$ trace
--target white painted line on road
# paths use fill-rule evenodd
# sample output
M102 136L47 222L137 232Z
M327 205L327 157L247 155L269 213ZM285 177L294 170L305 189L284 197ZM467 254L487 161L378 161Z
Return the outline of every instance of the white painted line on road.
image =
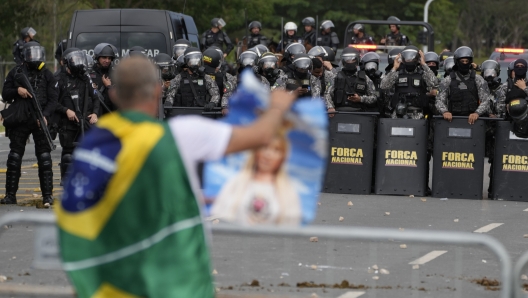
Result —
M448 252L446 251L431 251L431 252L409 263L409 265L422 265Z
M502 223L493 223L482 227L474 231L474 233L486 233L504 224Z
M351 291L349 292L348 292L338 297L339 298L356 298L361 296L365 294L365 292L355 292Z

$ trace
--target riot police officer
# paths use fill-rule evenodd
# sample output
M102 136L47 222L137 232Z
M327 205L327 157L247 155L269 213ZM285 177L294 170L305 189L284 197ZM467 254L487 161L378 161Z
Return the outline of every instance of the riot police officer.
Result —
M382 80L380 85L382 89L389 90L394 87L394 93L391 98L389 108L391 111L391 119L400 118L423 119L425 115L430 112L428 108L427 87L435 87L436 77L426 64L423 52L418 50L415 46L407 46L394 60L394 64L392 69Z
M250 36L248 39L245 35L243 39L245 39L247 44L247 48L251 48L256 46L259 45L263 45L267 47L268 43L268 41L267 37L261 34L262 26L260 22L258 21L252 21L248 26L248 28L250 32Z
M332 28L336 28L331 20L325 20L320 24L321 35L317 37L317 45L320 46L328 46L332 48L334 52L337 52L337 48L339 45L339 39L337 35L337 33L332 31Z
M87 61L85 53L77 48L70 48L65 52L64 59L66 68L66 72L61 74L58 81L59 95L59 100L57 105L55 111L60 117L59 124L59 138L62 149L60 166L61 182L64 181L68 168L72 162L72 154L75 147L85 132L89 130L90 126L94 124L98 121L99 105L99 101L90 83L89 79L85 74Z
M241 77L241 73L245 70L250 69L261 82L264 85L268 88L271 88L270 84L267 79L263 76L259 74L258 69L258 65L257 67L259 56L253 51L244 51L239 57L237 62L238 64L238 75L237 82L239 82Z
M450 75L443 80L440 86L439 92L436 98L436 107L438 111L446 120L451 121L452 116L468 116L468 123L473 125L480 115L487 114L489 107L489 91L487 83L481 76L476 74L475 70L472 70L473 52L469 47L463 46L457 49L454 53L454 57L455 65Z
M508 77L507 81L501 85L497 91L496 111L498 115L505 116L509 119L509 115L507 107L512 100L528 97L528 91L527 84L528 86L528 81L526 77L527 63L524 59L519 59L512 61L513 65L510 65L511 70L509 70Z
M221 18L215 18L211 20L211 29L206 31L202 35L201 45L203 50L205 50L211 46L216 46L223 50L224 43L226 46L224 53L224 58L235 48L228 36L222 29L226 25L225 21Z
M304 31L303 38L302 36L304 46L309 49L314 46L316 45L315 19L312 17L307 17L302 20L302 24L304 27L305 33Z
M341 56L342 69L337 74L333 86L334 90L333 97L333 101L335 108L339 111L360 111L364 112L369 111L377 111L377 98L375 94L375 88L372 81L363 70L358 70L360 59L360 52L355 48L350 47L344 49Z
M453 57L453 53L450 51L446 49L442 51L439 56L440 60L440 64L439 67L443 67L444 63L445 60L450 57Z
M264 53L269 52L269 49L265 46L261 44L262 45L257 45L247 50L252 51L256 53L259 59Z
M38 33L31 27L26 27L22 29L21 30L19 35L20 39L16 41L13 45L13 51L12 51L14 58L14 60L18 66L24 62L22 55L22 53L24 44L34 40L34 36Z
M178 39L175 43L172 50L172 57L175 61L182 55L183 55L186 49L191 46L191 44L188 40L184 39Z
M380 44L388 45L405 46L409 44L410 44L408 37L400 32L400 25L390 24L389 28L391 32L384 37L380 42ZM401 20L393 15L386 20L391 21L395 21L399 22Z
M438 55L434 52L427 52L424 56L427 65L435 75L436 79L433 87L427 87L427 91L428 91L427 95L429 98L429 110L430 110L432 114L436 114L435 102L435 98L438 93L438 88L440 83L440 79L438 76L438 71L440 63L440 59Z
M59 65L59 66L54 74L55 77L59 75L61 71L65 71L65 67L62 58L64 52L67 48L67 40L65 39L58 43L57 48L55 52L55 58Z
M399 54L401 53L402 49L397 49L397 48L389 51L388 56L388 64L385 69L385 75L387 75L393 68L394 64L394 60L397 59Z
M331 71L335 76L339 70L339 65L335 64L336 54L329 46L323 46L324 51L325 49L326 54L322 57L323 59L323 65L325 69L326 70Z
M117 48L111 44L105 43L99 43L94 49L94 58L95 62L93 68L93 72L90 73L90 77L93 82L93 88L98 90L103 97L105 106L111 111L115 111L117 108L110 99L109 92L110 87L111 89L112 83L110 77L110 72L112 63L117 56ZM108 113L107 109L102 109L101 114Z
M268 52L263 54L260 58L258 62L258 73L266 78L270 84L270 86L274 86L274 85L279 78L284 78L285 74L283 70L278 67L278 59L272 52Z
M162 83L162 103L166 102L167 93L170 86L171 81L176 77L176 68L173 58L167 54L163 53L159 53L154 59L154 63L158 66L160 73L160 79ZM169 112L171 111L166 111Z
M286 75L284 78L279 78L274 85L272 89L282 89L296 92L300 96L305 96L315 98L319 97L321 88L320 81L319 79L311 74L312 68L312 60L307 54L301 53L296 55L291 64L284 68L283 69Z
M444 74L444 78L445 78L450 75L451 72L455 64L454 59L453 57L447 57L443 62Z
M292 43L302 43L302 38L296 35L297 33L297 26L295 23L291 22L287 22L284 26L284 31L285 35L284 37L279 43L276 50L278 54L279 53L283 51Z
M237 86L237 79L233 76L226 72L221 72L221 63L223 59L223 53L214 48L210 48L203 52L203 59L205 70L205 74L215 81L218 87L221 100L222 114L227 116L228 110L228 100Z
M377 53L373 52L369 52L361 57L360 65L361 65L360 69L364 71L368 77L372 80L375 90L376 101L378 105L378 109L380 112L380 114L383 113L383 108L384 108L383 104L385 101L384 96L384 90L381 89L380 85L383 77L383 73L378 69L381 58Z
M321 86L318 96L323 99L326 105L328 113L330 111L329 117L333 117L335 115L331 112L335 112L335 108L334 108L332 100L333 92L333 83L335 75L331 72L324 69L323 62L320 57L313 57L312 60L313 68L311 72L312 76L318 78Z
M375 44L374 40L373 39L370 35L366 34L364 25L362 24L355 24L353 28L353 31L354 35L352 36L350 44Z
M283 65L282 70L286 72L286 67L291 64L296 55L301 54L306 54L306 50L304 46L302 44L298 43L291 43L286 47L282 61L283 63L284 61L284 67Z
M44 206L52 205L53 177L50 145L47 141L45 133L40 126L48 124L38 122L36 113L28 112L32 100L38 100L40 104L46 122L48 121L55 110L58 98L57 82L50 71L45 66L45 50L38 42L31 41L24 44L22 51L23 63L17 66L10 71L4 83L2 94L3 101L10 104L9 108L3 111L4 125L7 129L6 133L10 141L10 150L7 160L6 183L6 194L0 203L5 204L16 204L16 194L21 174L21 164L28 138L31 134L35 143L35 152L38 163L38 171ZM27 90L17 84L15 77L16 72L24 73L33 87L37 98L33 99ZM11 114L9 118L7 113Z
M211 77L205 74L203 65L203 57L198 48L190 47L185 50L183 57L185 65L185 70L174 78L171 82L165 104L166 107L176 106L179 107L203 107L205 111L209 111L218 105L220 98L218 87Z

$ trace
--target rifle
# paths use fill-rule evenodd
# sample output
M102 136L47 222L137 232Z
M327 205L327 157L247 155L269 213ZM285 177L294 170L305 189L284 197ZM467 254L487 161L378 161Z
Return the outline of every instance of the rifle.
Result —
M71 94L71 98L74 106L76 115L80 123L81 131L81 136L84 136L85 127L84 126L84 116L81 110L80 109L79 100L79 96L78 92L75 94ZM86 99L84 99L85 101L86 103Z
M41 106L37 97L27 77L23 71L22 68L18 68L16 72L15 79L18 84L22 87L26 89L30 94L32 99L32 112L37 118L40 124L40 128L42 129L44 133L49 146L50 146L51 150L55 150L57 145L54 145L50 132L43 115Z

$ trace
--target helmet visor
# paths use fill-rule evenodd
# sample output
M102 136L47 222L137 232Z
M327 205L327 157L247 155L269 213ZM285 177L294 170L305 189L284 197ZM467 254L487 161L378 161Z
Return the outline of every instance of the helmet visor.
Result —
M264 69L268 69L270 68L275 69L277 66L277 62L271 61L263 61L261 64L261 68Z
M92 68L94 64L94 60L93 60L92 56L91 56L87 53L85 53L87 64L86 63L87 68Z
M415 50L404 50L406 51L402 51L401 55L404 62L413 62L417 61L418 52Z
M242 66L247 66L251 65L251 66L255 65L256 60L257 58L257 54L253 52L249 51L250 52L245 52L241 54L238 60L239 64Z
M33 36L37 34L36 30L34 28L30 27L28 30L27 34L30 36Z
M26 62L45 61L45 51L44 47L40 46L32 46L24 49L24 54L25 60Z
M292 55L301 54L301 53L304 54L306 53L306 50L304 46L300 44L292 44L285 50Z
M221 18L217 21L218 26L224 27L226 26L226 22Z
M308 55L315 57L323 57L327 55L327 54L323 47L319 46L315 46L317 47L313 47L308 53Z
M300 58L293 61L294 67L295 67L297 71L302 72L306 71L306 72L311 68L312 64L312 62L310 58L304 57L302 58Z
M342 57L342 62L345 63L353 63L358 61L359 59L359 55L355 53L352 53L348 54L343 54Z
M189 67L198 66L198 67L202 65L202 54L199 52L192 52L185 55L184 60L185 64Z
M81 51L76 51L68 54L65 58L68 64L68 66L73 67L87 66L87 62L86 55Z
M185 51L188 47L187 45L183 44L175 44L173 48L173 57L176 59L182 55L183 55Z
M487 69L483 70L483 77L496 77L497 75L496 71L494 70L496 69Z
M444 70L451 70L453 68L454 64L454 60L452 59L448 59L444 61Z
M333 28L335 27L332 21L326 21L322 23L321 26L324 29Z
M378 68L378 66L376 62L369 62L365 64L365 70L370 70L372 69L377 70Z

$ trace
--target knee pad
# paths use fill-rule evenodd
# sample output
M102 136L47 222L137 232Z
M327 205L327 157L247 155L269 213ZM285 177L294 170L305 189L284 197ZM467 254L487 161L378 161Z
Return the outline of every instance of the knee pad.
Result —
M8 156L7 165L7 166L18 167L21 165L22 161L22 157L20 154L11 151Z
M39 169L43 169L41 170L47 169L51 169L52 167L52 163L51 154L47 152L46 152L38 155L37 154L37 159L39 167Z

